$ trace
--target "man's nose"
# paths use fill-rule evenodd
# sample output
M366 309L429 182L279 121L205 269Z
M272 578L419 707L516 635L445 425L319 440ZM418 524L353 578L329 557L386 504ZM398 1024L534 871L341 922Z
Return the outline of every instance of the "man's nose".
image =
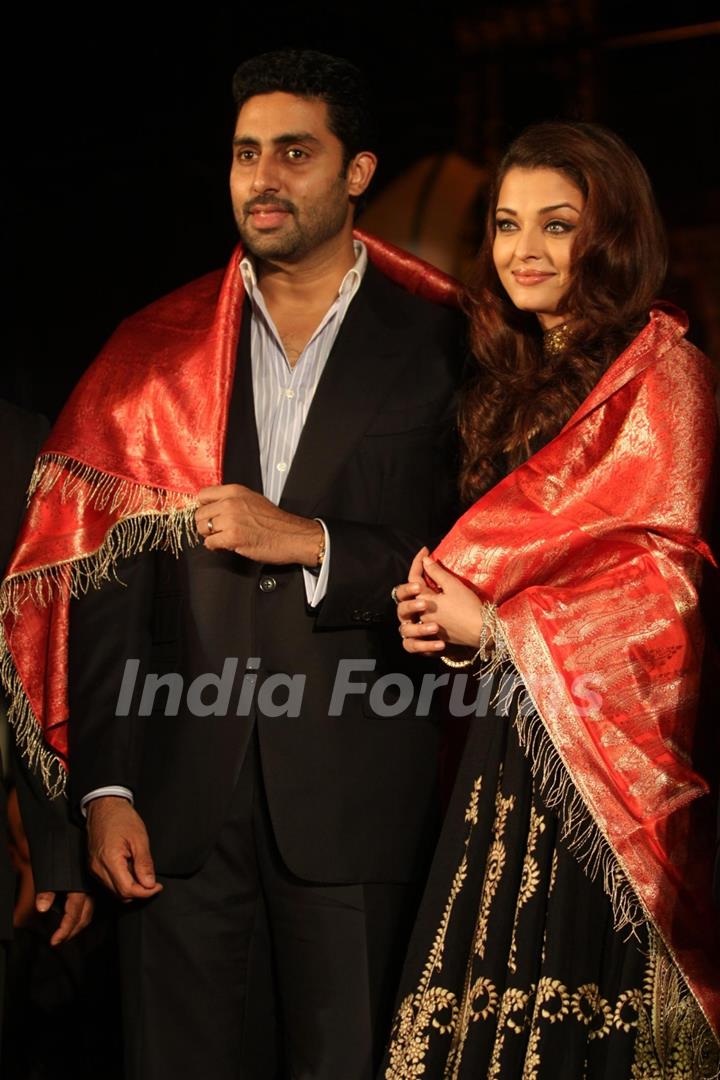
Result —
M260 193L267 191L278 191L280 187L279 171L276 164L272 158L262 157L258 159L253 176L252 187L255 192Z

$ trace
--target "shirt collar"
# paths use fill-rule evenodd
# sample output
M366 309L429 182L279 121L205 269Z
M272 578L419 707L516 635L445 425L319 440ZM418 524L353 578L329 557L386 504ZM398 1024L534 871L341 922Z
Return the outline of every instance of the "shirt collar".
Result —
M361 283L367 267L368 259L367 248L361 240L354 239L353 244L356 260L354 265L345 275L338 290L338 297L348 294L354 294ZM251 255L245 255L241 261L240 266L240 271L247 294L252 301L255 292L258 288L258 284L254 261Z

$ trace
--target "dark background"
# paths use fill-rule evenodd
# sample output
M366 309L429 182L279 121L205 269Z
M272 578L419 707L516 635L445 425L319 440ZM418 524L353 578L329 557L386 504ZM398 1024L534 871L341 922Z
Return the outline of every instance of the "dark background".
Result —
M120 318L172 288L225 262L235 239L226 183L233 115L229 86L234 68L247 56L279 46L306 46L343 55L361 65L371 77L381 124L381 163L375 194L420 158L455 148L475 162L492 164L505 143L527 122L556 115L598 120L615 128L638 151L653 179L671 233L674 275L668 293L691 310L693 339L720 359L720 315L718 311L720 228L719 110L720 5L549 0L500 4L419 3L410 8L389 3L300 5L196 4L183 14L178 6L104 6L42 13L28 5L5 36L4 94L6 182L5 217L9 271L0 395L54 417L75 382Z

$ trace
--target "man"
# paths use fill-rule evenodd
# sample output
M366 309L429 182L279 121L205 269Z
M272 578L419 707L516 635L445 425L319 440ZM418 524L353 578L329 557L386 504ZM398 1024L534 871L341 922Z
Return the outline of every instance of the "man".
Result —
M369 238L353 237L353 214L375 171L359 73L348 63L308 51L259 56L237 70L231 195L245 256L234 258L223 280L212 275L159 302L122 326L74 396L50 441L42 504L77 542L67 581L75 593L100 582L111 563L122 585L113 579L76 597L70 608L70 798L86 812L91 867L129 907L121 922L129 1077L273 1077L275 1045L257 1046L256 988L275 979L288 1075L319 1080L370 1080L386 1035L396 978L434 830L437 724L403 700L380 706L357 686L408 668L394 624L391 590L422 543L440 534L454 516L452 401L463 350L453 284L432 269ZM46 546L28 534L14 566L31 578L51 558ZM190 519L204 542L174 558L147 549L180 541ZM53 629L27 604L22 623L50 641ZM61 723L46 713L45 734L62 757ZM65 662L53 650L52 685ZM21 674L23 648L12 648Z

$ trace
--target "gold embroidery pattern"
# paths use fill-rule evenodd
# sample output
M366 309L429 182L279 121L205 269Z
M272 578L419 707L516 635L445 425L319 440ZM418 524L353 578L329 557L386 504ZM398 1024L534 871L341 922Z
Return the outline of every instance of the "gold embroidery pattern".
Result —
M553 853L550 881L548 895L551 895L554 889L557 876L558 866L558 853L556 848Z
M483 883L479 914L473 945L473 951L479 958L484 958L487 941L488 924L493 900L502 877L506 860L506 850L504 838L508 817L515 804L515 796L504 797L501 792L502 774L501 769L498 784L495 806L495 819L493 827L493 840L488 853Z
M503 994L501 1009L498 1019L498 1028L490 1064L487 1075L488 1080L496 1080L500 1075L502 1053L507 1032L517 1035L523 1034L528 1025L527 1007L536 986L532 985L528 991L523 991L517 988L507 988Z
M539 866L535 854L538 837L546 829L544 816L537 812L534 804L531 809L527 849L523 863L519 895L517 903L513 928L511 945L508 960L508 969L515 974L517 970L517 935L519 919L522 907L528 902L536 891L540 880Z
M478 983L473 981L473 963L476 958L484 959L492 903L501 880L506 860L506 851L504 836L509 815L515 804L515 796L504 797L502 793L502 768L499 773L495 801L495 816L493 826L493 836L486 862L477 922L475 928L470 958L466 972L464 989L459 1008L459 1021L453 1039L447 1067L453 1066L453 1073L448 1073L453 1079L457 1076L462 1060L465 1042L472 1022L478 1018L473 1007L473 992Z
M600 994L597 985L589 983L578 988L572 996L571 1003L572 1011L576 1018L588 1028L588 1038L592 1040L606 1036L611 1030L614 1011L609 1004Z
M573 992L560 980L544 977L526 990L509 986L500 996L491 979L477 979L469 996L468 1020L473 1022L497 1019L495 1038L487 1073L488 1080L501 1080L502 1058L507 1037L528 1034L521 1080L537 1080L541 1059L541 1041L544 1028L557 1023L572 1022L585 1026L589 1042L606 1038L615 1030L628 1034L636 1030L631 1080L710 1080L718 1074L718 1047L702 1019L692 998L680 990L680 979L661 945L654 939L648 959L643 989L633 988L620 993L614 1006L601 996L597 983L585 983ZM425 1062L433 1029L440 1035L450 1035L456 1030L459 1012L452 992L433 987L425 994L420 1014L416 1014L409 997L402 1005L396 1024L393 1062L385 1074L386 1080L431 1080ZM443 1080L459 1080L464 1040L451 1043L442 1073ZM445 1009L447 1022L437 1019Z
M486 938L490 908L501 877L503 859L488 860L472 948L460 1002L451 988L431 984L440 972L454 904L467 878L467 847L477 819L477 804L481 781L475 781L465 819L470 826L461 863L416 994L404 998L395 1022L384 1080L454 1080L464 1080L462 1066L473 1025L490 1022L494 1027L494 1038L486 1074L488 1080L503 1080L503 1051L508 1040L522 1035L526 1040L521 1080L537 1080L542 1060L542 1033L555 1024L583 1025L589 1045L615 1035L634 1038L631 1080L710 1080L718 1075L720 1049L674 963L656 935L651 931L643 985L622 990L614 1003L603 997L597 984L590 981L572 989L558 979L544 976L527 987L510 986L501 991L489 977L473 972ZM493 845L502 843L513 799L503 797L498 785ZM447 1041L442 1063L428 1072L428 1053L441 1039ZM538 841L540 815L536 815L535 838L529 837L528 850ZM555 883L557 860L554 856L550 883ZM518 908L524 904L522 888L518 895Z
M433 1027L440 1034L449 1034L456 1029L458 1012L455 995L448 990L430 985L433 975L441 970L446 938L455 902L462 889L467 876L467 851L478 816L478 803L483 777L478 777L474 782L464 820L470 825L465 839L463 856L454 878L442 918L416 992L406 997L401 1004L394 1022L389 1054L389 1064L385 1074L386 1080L415 1080L426 1072L424 1062L430 1043L429 1027ZM451 1010L449 1020L444 1024L434 1015L443 1008Z

